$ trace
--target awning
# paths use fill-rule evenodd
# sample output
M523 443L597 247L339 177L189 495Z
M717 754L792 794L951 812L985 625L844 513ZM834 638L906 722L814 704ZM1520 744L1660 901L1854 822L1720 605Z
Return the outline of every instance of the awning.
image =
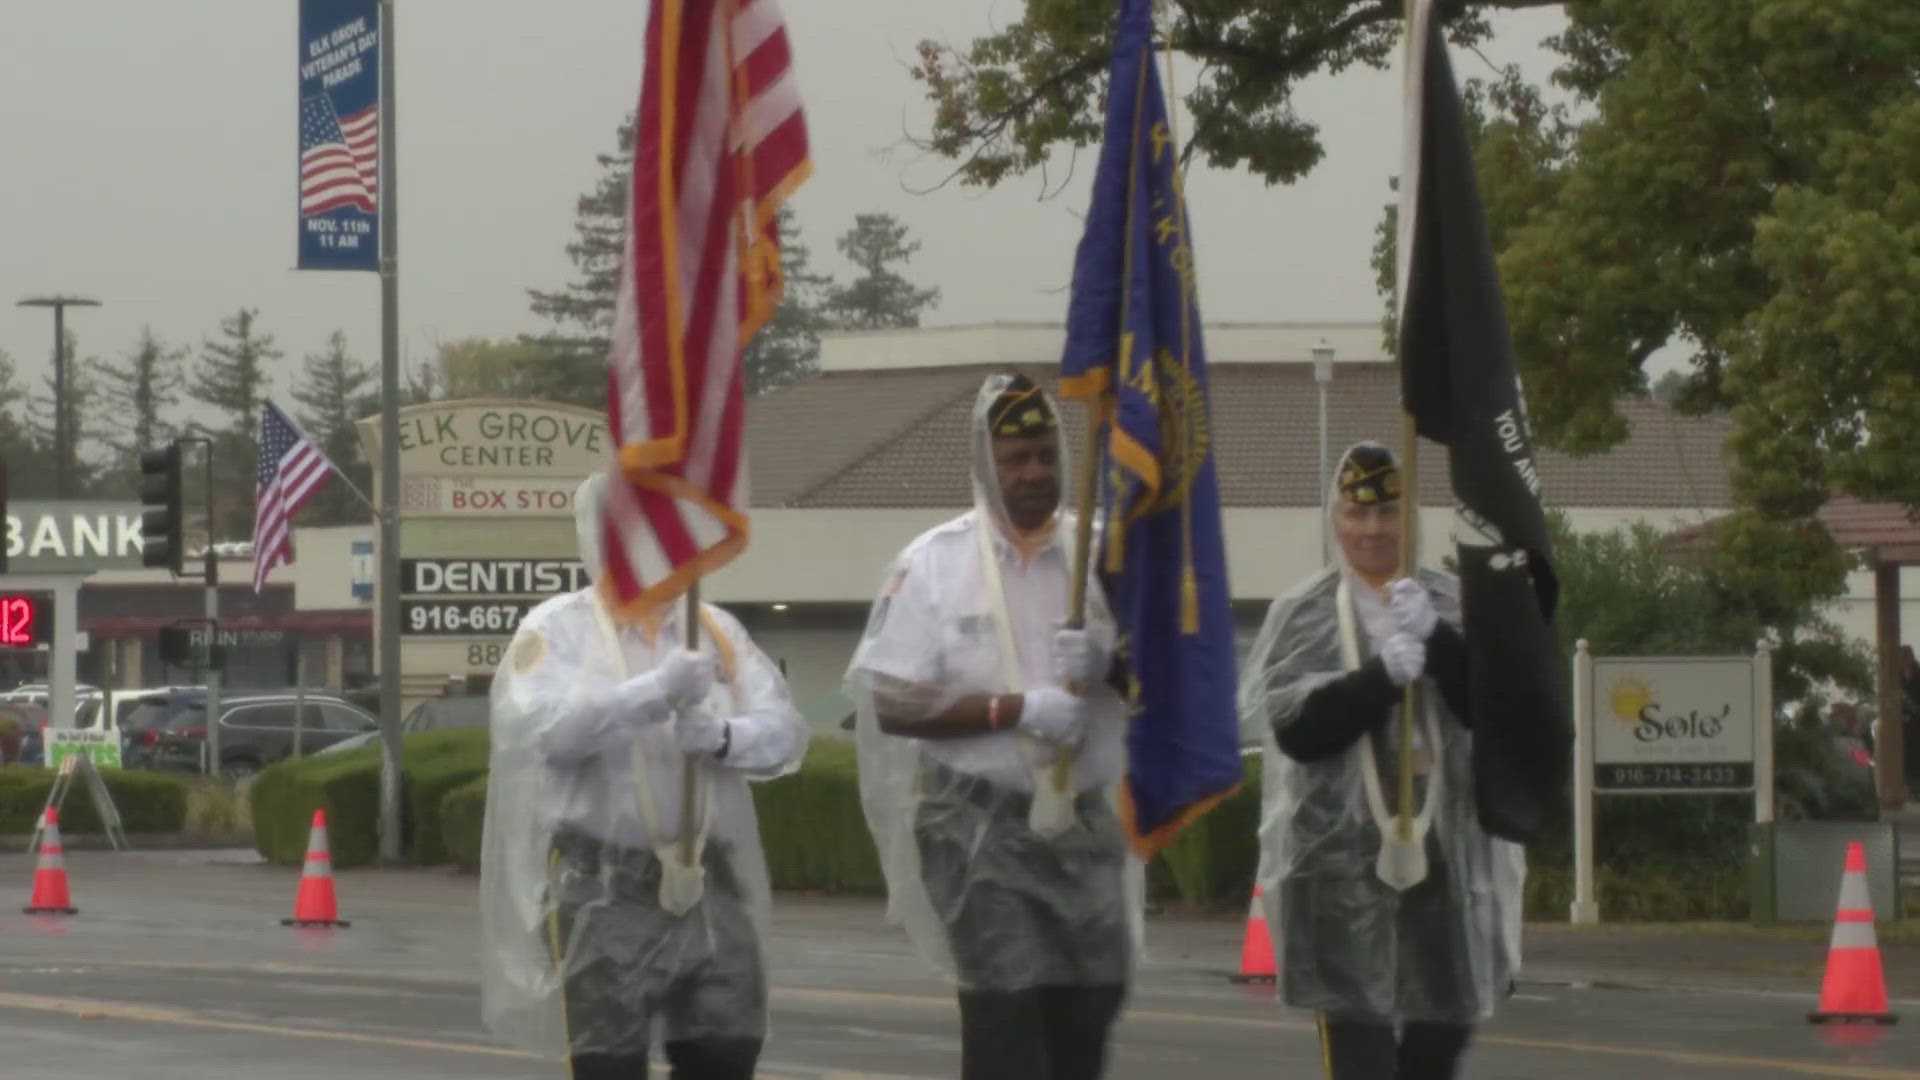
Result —
M373 614L369 611L306 611L224 616L219 621L221 629L229 631L274 630L307 635L337 635L349 637L370 637L373 629ZM98 637L128 637L149 635L182 620L176 615L114 615L110 616L84 616L79 619L80 629Z

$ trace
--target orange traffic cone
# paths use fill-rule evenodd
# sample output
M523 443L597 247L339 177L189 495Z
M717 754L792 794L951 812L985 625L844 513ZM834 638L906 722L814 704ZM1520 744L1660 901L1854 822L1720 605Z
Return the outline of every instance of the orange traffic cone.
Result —
M1239 972L1229 978L1236 983L1271 983L1277 980L1276 956L1271 935L1264 916L1261 889L1256 883L1243 943Z
M45 815L39 857L29 906L23 909L26 914L48 914L71 915L78 913L71 903L67 874L64 862L64 850L59 830L57 810L52 806L47 806Z
M312 820L309 842L293 918L282 920L282 925L308 927L348 927L348 921L338 920L324 808L316 808Z
M1861 841L1849 841L1838 902L1838 908L1818 1011L1809 1014L1810 1022L1855 1022L1894 1023L1896 1018L1890 1013L1866 875L1866 862Z

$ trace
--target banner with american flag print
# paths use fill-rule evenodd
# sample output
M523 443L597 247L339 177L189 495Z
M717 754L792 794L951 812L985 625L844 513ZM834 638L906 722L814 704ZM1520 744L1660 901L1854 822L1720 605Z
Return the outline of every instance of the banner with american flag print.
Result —
M273 567L293 563L292 518L334 471L334 465L279 407L270 401L265 402L260 426L255 525L253 541L253 583L256 593L262 590Z
M298 138L300 155L298 193L298 270L378 270L378 250L380 81L379 76L378 0L299 0Z
M738 554L747 541L747 481L742 442L744 415L743 347L774 310L782 289L776 210L810 174L807 133L785 25L776 0L654 0L647 29L625 252L609 360L609 423L619 465L608 489L603 584L616 611L638 613L671 601Z

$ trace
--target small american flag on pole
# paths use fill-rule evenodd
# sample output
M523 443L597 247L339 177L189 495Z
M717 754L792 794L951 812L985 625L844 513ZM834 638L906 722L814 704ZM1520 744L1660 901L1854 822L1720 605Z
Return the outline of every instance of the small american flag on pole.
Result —
M372 105L348 117L339 118L328 95L318 94L302 100L300 112L301 161L300 202L302 216L310 216L350 205L372 215L377 205L378 170L377 157L378 105Z
M625 254L610 353L609 420L620 470L607 490L604 582L614 609L630 613L653 609L684 594L702 576L729 562L747 539L742 348L775 309L782 288L776 210L810 174L807 134L786 31L776 0L654 0L648 23Z
M292 563L294 557L291 535L291 519L335 469L330 462L278 406L269 401L264 406L260 433L256 521L253 542L253 581L256 592L261 591L273 566Z

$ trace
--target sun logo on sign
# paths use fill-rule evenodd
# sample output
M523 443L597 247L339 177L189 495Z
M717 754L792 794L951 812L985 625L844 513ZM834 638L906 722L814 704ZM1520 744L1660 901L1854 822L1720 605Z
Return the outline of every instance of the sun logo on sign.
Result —
M1652 688L1642 680L1629 676L1615 681L1609 691L1610 709L1617 719L1625 723L1638 723L1645 709L1654 703L1654 693Z

